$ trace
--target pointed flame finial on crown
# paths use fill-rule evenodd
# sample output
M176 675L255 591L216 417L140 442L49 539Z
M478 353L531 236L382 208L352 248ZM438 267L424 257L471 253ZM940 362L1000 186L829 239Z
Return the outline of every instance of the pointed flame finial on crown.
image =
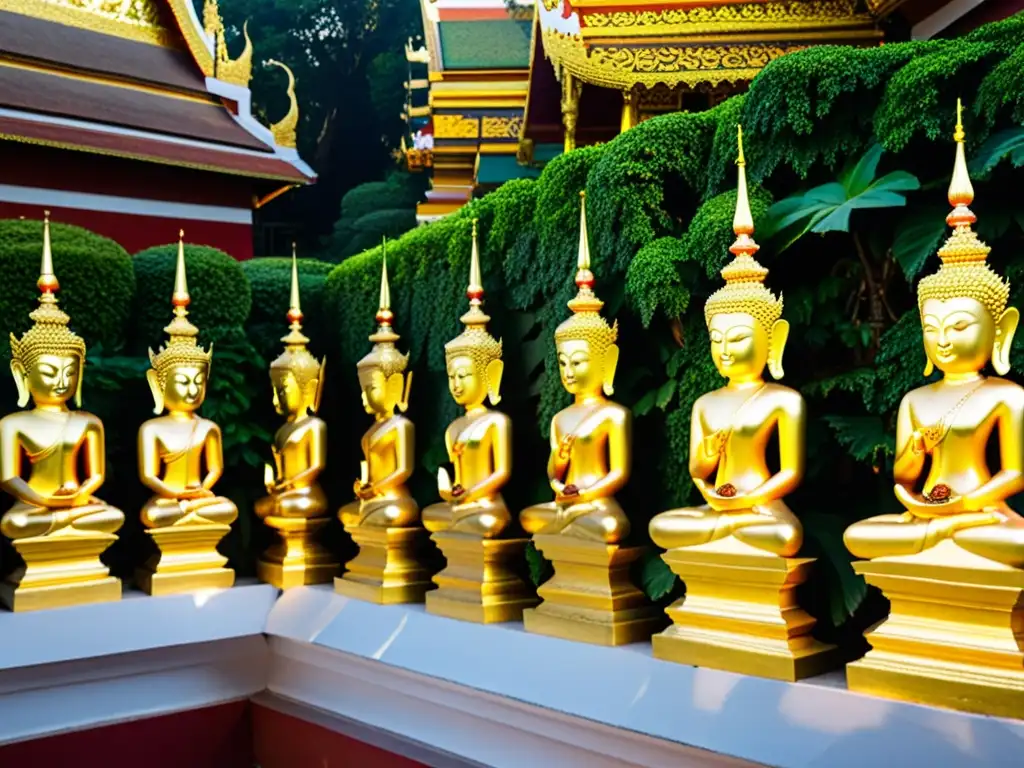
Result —
M577 269L575 280L578 290L577 296L568 303L569 308L576 312L599 311L603 304L596 296L593 291L595 277L591 270L591 261L586 212L586 192L581 190L580 230Z
M41 260L40 275L36 284L43 295L41 301L54 300L53 295L59 288L59 282L55 275L53 266L50 227L50 213L47 209L44 213L43 248Z
M972 224L976 221L976 216L968 207L974 200L974 191L969 174L965 156L965 133L962 120L962 102L958 98L957 105L957 121L954 137L956 144L956 152L954 169L948 192L948 199L954 209L947 218L947 223L955 227L959 225Z
M485 327L491 318L482 311L483 298L485 293L482 282L482 274L480 263L478 237L478 218L473 218L472 223L472 244L470 266L469 282L466 293L470 306L469 310L459 320L468 327Z
M288 334L280 340L290 347L303 348L310 340L301 333L302 327L301 323L304 316L301 309L297 264L297 246L293 241L292 248L291 275L289 309L287 315L290 330Z
M390 307L390 290L387 267L387 239L385 235L382 240L382 270L379 301L379 308L375 317L378 324L377 331L368 339L376 343L393 342L401 338L392 330L392 324L394 317Z

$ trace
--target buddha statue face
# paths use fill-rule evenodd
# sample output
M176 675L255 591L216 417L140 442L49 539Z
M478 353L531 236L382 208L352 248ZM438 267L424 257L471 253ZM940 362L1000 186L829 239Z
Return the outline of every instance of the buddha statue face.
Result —
M77 355L43 353L26 369L20 361L13 360L11 366L15 381L19 391L19 402L26 402L29 395L37 406L61 406L80 391L81 362Z
M589 341L582 339L565 339L557 342L556 347L561 380L566 391L573 395L591 395L598 394L603 390L608 395L612 394L612 383L618 358L618 347L613 344L609 345L603 353L598 352Z
M929 298L924 301L921 308L924 344L930 367L935 366L947 374L979 373L992 358L997 370L1006 371L1009 366L1009 354L1017 324L1018 316L1015 310L1007 310L996 322L984 305L974 298L956 297L944 300Z
M363 406L368 414L386 416L391 415L402 400L404 377L402 373L394 373L389 377L385 377L384 372L377 367L360 370L359 376Z
M273 400L276 412L280 415L288 417L298 415L309 409L314 401L318 383L316 379L307 382L305 388L301 385L293 372L289 370L274 370L271 375L273 388Z
M158 405L162 404L170 412L193 413L200 408L205 399L208 376L208 366L201 364L174 365L167 371L162 390L159 389L159 383L155 371L150 371L150 385L155 397L159 391Z
M770 334L765 329L752 315L742 312L723 312L712 315L709 322L709 332L711 351L714 364L721 375L733 381L757 380L762 376L765 366L768 365L774 377L778 379L782 377L782 355L788 335L789 324L782 320L775 321Z
M485 380L485 376L481 376L472 358L468 355L457 355L448 360L447 365L448 384L450 393L457 404L464 407L476 407L483 403L487 395L487 384Z

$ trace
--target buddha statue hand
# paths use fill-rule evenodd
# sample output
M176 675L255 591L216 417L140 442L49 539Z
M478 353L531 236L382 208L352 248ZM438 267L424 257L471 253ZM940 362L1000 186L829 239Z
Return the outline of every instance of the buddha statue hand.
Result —
M727 442L729 434L729 430L719 430L705 437L702 443L703 451L706 457L711 458L721 455Z
M914 493L905 486L897 483L894 487L894 493L898 501L914 516L918 518L934 518L960 514L966 511L965 498L951 491L947 486L940 486L949 493L940 492L934 496Z
M564 463L569 461L576 436L572 434L564 436L559 444L558 453L558 457L559 461Z
M459 498L466 495L466 491L461 484L457 484L452 487L450 494L452 500L458 499L462 501L466 500Z
M698 478L693 478L694 484L707 503L714 511L726 513L741 510L750 510L757 505L759 500L755 499L748 495L736 492L734 486L727 484L728 488L732 490L732 495L727 495L725 486L718 489L712 488L705 480Z
M913 431L911 438L911 442L913 453L917 455L926 454L930 454L941 441L943 436L941 428L933 427L929 427Z

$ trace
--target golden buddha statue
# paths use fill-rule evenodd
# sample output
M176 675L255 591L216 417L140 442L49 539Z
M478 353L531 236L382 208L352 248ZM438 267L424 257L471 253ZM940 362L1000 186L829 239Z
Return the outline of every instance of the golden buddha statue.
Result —
M303 335L296 253L293 244L289 319L290 331L282 340L286 349L270 366L274 407L287 421L277 432L272 446L274 467L266 466L265 483L268 495L258 500L255 506L255 513L280 535L281 541L270 547L259 560L257 568L260 579L282 589L331 581L338 568L338 562L315 538L329 521L327 497L317 481L326 464L327 450L327 430L325 422L316 416L322 395L326 360L319 361L306 349L309 339Z
M379 307L376 317L378 328L368 339L374 343L373 350L357 364L363 408L374 417L374 423L362 437L363 460L360 477L353 483L356 500L341 508L339 516L346 530L360 547L359 554L349 563L343 577L334 579L338 593L378 603L421 602L426 591L432 587L427 571L416 560L425 532L420 526L419 507L405 485L414 470L414 424L394 410L407 411L412 377L404 374L409 359L395 348L395 342L401 337L393 331L385 241Z
M1010 286L985 263L990 250L971 229L976 217L968 207L975 197L965 161L964 134L958 105L955 164L948 198L953 209L946 219L955 231L938 253L942 264L937 272L920 280L918 296L928 374L938 367L943 378L906 394L898 411L894 469L896 497L906 510L901 514L879 516L852 525L845 533L846 546L860 561L854 568L891 598L891 616L867 635L873 650L848 670L851 689L994 715L1018 717L1024 709L1024 652L1018 636L1024 621L1024 520L1008 506L1007 500L1024 489L1024 388L1008 380L981 375L989 360L1000 376L1010 371L1010 353L1020 314L1007 304ZM987 459L997 456L999 466L993 473Z
M422 522L447 560L448 567L433 578L439 589L426 594L428 612L484 623L521 619L523 609L537 602L514 568L521 559L527 539L498 539L512 519L501 493L511 474L511 421L505 414L487 408L485 403L498 404L503 370L502 344L487 331L488 316L482 311L483 291L477 235L477 219L472 220L472 246L468 289L469 309L460 319L467 329L445 346L449 390L454 400L467 411L449 425L445 433L445 444L455 472L455 484L443 466L438 471L438 491L443 501L425 508Z
M29 316L35 324L19 339L10 334L11 369L19 395L19 408L33 401L33 410L12 413L0 420L0 485L15 501L0 522L0 531L9 538L24 561L0 586L0 599L10 610L21 611L120 600L121 584L100 560L100 555L118 538L114 535L124 523L124 514L92 495L103 485L105 473L104 427L98 418L86 412L69 410L67 403L73 396L79 408L86 347L83 339L68 328L70 317L60 309L55 295L59 288L52 261L48 211L44 216L39 305Z
M556 500L527 508L519 514L523 529L534 535L533 542L554 564L555 576L538 590L545 602L523 614L526 630L600 644L617 645L647 638L659 620L629 578L629 567L642 553L642 548L622 548L620 544L630 532L629 520L614 496L629 480L631 453L631 413L610 399L618 360L617 324L609 325L599 312L604 303L594 294L587 229L585 193L581 193L580 236L576 280L578 294L567 304L574 315L557 327L555 337L561 382L575 402L555 415L551 424L548 478Z
M672 661L792 680L818 673L835 661L834 648L814 642L809 633L815 621L797 606L793 590L808 577L813 560L795 558L803 539L802 525L783 500L800 485L804 475L806 408L799 391L763 380L766 366L776 380L783 377L782 358L790 327L782 317L783 302L763 284L769 271L755 260L754 224L749 204L741 128L738 128L738 189L733 228L737 238L730 250L735 257L721 272L726 284L706 301L705 314L714 364L728 384L697 399L692 411L689 464L693 482L705 500L704 506L667 511L651 519L649 530L653 542L670 551L662 557L687 585L686 597L667 610L675 624L652 640L655 655ZM768 445L776 437L778 445L778 471L769 470ZM721 615L737 615L726 628L721 625Z
M174 318L165 330L170 340L155 354L150 350L151 369L146 372L157 414L167 413L142 424L138 437L138 466L141 482L155 494L141 511L141 519L159 550L137 573L138 586L150 594L168 594L206 588L232 587L235 571L223 567L228 560L215 550L237 516L235 503L214 493L213 488L223 473L222 433L217 424L196 414L205 398L213 349L207 351L197 344L198 329L187 319L190 297L188 292L182 231L180 235L173 295Z

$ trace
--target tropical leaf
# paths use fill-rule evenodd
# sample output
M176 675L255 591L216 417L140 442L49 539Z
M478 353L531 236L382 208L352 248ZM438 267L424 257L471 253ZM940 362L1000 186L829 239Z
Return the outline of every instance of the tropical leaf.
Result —
M1024 163L1024 127L1016 127L995 133L975 152L969 164L972 174L979 176L986 175L1008 156L1015 167L1021 167Z
M820 553L819 562L819 575L826 583L830 614L833 626L841 626L858 608L868 592L865 580L854 572L851 565L852 558L843 541L843 534L848 524L843 518L833 514L808 512L801 515L805 538L816 556Z
M892 246L892 255L901 268L908 282L912 281L922 269L928 258L938 247L946 230L945 218L935 211L924 208L902 219L897 226Z
M539 586L552 577L554 573L552 564L541 555L531 540L527 545L525 551L525 555L531 580L535 586Z
M639 564L640 575L639 579L642 590L651 601L657 602L673 591L677 583L677 577L657 553L648 550L642 557Z
M879 455L894 455L894 438L886 432L882 419L876 416L825 415L824 419L835 432L837 440L856 461L874 464Z

